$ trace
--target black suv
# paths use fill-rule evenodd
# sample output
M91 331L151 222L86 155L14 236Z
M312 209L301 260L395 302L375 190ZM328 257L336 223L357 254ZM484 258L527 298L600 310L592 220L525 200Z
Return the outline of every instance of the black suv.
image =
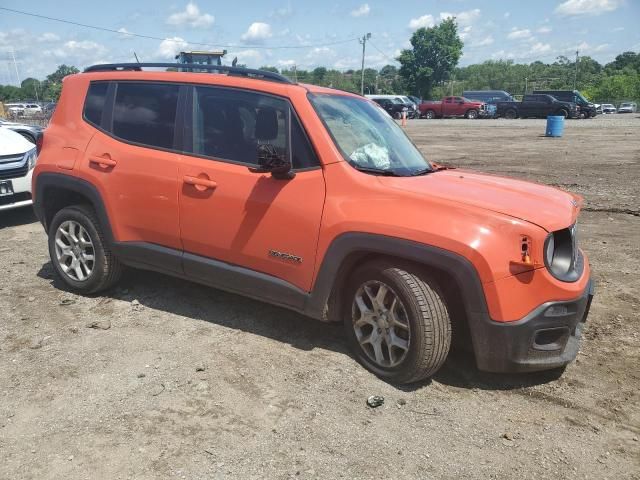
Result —
M566 118L577 118L579 115L579 110L575 103L560 101L551 95L541 94L524 95L522 102L513 101L497 103L497 116L509 118L522 118L533 117L544 118L550 115L564 116Z
M378 104L393 118L400 119L403 111L406 112L408 117L409 110L407 106L402 102L398 99L380 98L371 99Z
M580 116L584 118L591 118L596 117L597 113L596 106L584 98L579 91L575 90L534 90L533 94L544 94L551 95L557 99L564 102L571 102L576 104L580 110Z

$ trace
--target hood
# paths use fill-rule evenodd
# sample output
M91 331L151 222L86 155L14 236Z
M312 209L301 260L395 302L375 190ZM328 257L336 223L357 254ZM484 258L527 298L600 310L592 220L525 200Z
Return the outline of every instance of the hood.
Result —
M532 223L550 232L565 228L574 223L582 203L582 198L552 187L519 180L455 169L439 171L417 177L378 177L380 181L388 187L426 196L439 198L496 212Z
M34 145L19 134L7 128L0 127L0 156L23 154L36 147Z

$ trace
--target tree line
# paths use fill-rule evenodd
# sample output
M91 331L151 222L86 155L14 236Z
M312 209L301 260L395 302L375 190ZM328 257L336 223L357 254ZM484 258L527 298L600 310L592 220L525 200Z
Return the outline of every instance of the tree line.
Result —
M459 35L455 18L449 18L430 28L421 28L415 31L410 39L411 47L401 51L397 59L399 67L390 64L378 69L368 68L364 69L364 93L412 95L425 99L438 99L447 95L461 95L464 90L504 90L514 95L520 95L538 89L577 89L594 102L603 103L609 102L616 103L625 100L640 100L640 52L627 51L620 54L611 62L603 65L586 55L576 61L560 55L552 64L538 61L527 64L506 60L491 60L463 67L458 66L464 45ZM343 71L321 67L310 70L300 69L293 67L281 69L271 66L261 66L262 69L279 73L296 81L335 88L356 93L360 93L361 70L353 69ZM42 81L32 78L25 79L20 86L0 86L0 101L35 99L56 101L60 93L62 78L66 75L79 72L75 67L63 65Z

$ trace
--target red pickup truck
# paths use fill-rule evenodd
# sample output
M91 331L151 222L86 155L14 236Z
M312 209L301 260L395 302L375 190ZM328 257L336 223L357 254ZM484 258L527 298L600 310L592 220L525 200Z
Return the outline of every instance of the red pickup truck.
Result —
M419 105L420 115L423 118L431 119L435 118L463 116L466 118L471 119L487 116L488 112L485 103L471 100L458 96L444 97L442 101L434 101L424 102Z

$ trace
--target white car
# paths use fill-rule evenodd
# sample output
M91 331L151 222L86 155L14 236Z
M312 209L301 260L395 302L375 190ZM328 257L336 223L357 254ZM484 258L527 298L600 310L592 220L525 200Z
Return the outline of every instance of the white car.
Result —
M10 103L5 105L9 113L15 116L31 116L42 113L42 108L39 104L25 103Z
M0 211L32 205L31 184L32 172L37 160L37 151L35 146L20 134L6 128L0 128Z
M617 113L634 113L637 111L637 107L636 103L630 102L625 102L620 104L618 108Z
M605 114L612 114L617 112L616 107L612 104L602 104L602 113Z

